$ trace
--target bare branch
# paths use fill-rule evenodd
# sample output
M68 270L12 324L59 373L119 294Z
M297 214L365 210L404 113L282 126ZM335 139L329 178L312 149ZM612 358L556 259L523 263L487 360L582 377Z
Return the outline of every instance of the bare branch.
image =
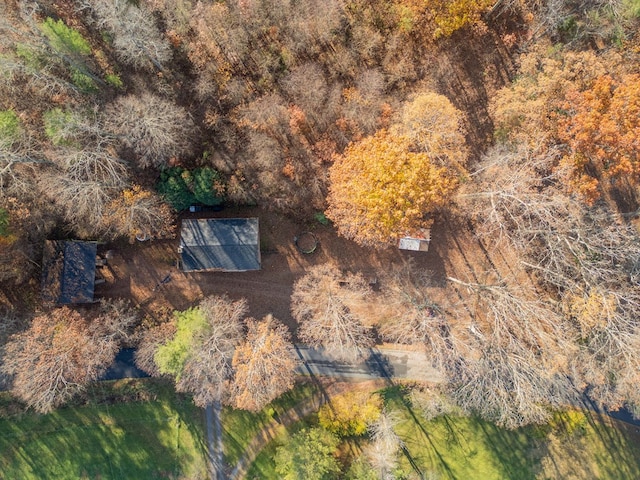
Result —
M291 300L293 317L300 323L299 335L302 340L313 346L326 348L328 354L341 361L354 362L368 354L367 350L373 343L372 332L354 312L369 297L369 288L362 276L351 274L342 275L337 268L328 264L324 264L313 268L303 277L295 283Z

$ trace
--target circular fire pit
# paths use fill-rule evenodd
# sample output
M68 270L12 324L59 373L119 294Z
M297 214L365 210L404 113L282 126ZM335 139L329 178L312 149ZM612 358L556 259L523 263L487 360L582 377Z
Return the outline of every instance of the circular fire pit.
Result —
M304 254L310 254L314 253L316 249L319 242L317 238L313 233L309 232L304 232L294 237L294 242L299 251Z

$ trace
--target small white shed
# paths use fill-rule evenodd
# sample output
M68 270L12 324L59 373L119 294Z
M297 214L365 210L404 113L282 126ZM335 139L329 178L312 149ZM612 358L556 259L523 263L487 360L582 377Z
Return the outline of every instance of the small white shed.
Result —
M418 251L427 252L429 248L430 240L430 229L424 228L418 231L416 235L412 236L406 236L399 239L399 249L403 250Z

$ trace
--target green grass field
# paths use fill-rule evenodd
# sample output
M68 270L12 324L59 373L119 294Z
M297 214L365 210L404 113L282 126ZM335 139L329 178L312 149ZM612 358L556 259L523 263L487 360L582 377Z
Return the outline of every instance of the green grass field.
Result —
M63 408L46 415L13 413L7 416L9 401L5 395L2 399L3 416L0 420L0 477L8 479L137 479L181 478L196 479L207 479L206 452L203 411L195 407L190 398L177 396L169 384L151 380L127 380L115 382L104 382L89 394L90 401L88 405Z
M399 422L396 431L405 443L405 450L399 454L399 467L398 478L425 478L458 480L515 480L586 479L635 480L640 478L640 436L635 427L587 412L569 412L557 415L553 422L545 426L506 430L474 417L446 416L427 422L411 406L398 387L384 392L387 408L398 416ZM277 446L286 444L291 435L304 426L302 422L291 427L267 446L258 456L250 467L247 478L270 479L277 477L273 460ZM342 452L357 452L366 442L362 439L350 441L341 448ZM315 420L312 416L304 424L313 425Z
M632 426L584 411L570 411L558 414L549 425L528 427L515 430L506 430L474 417L445 416L426 422L412 407L398 387L386 391L386 405L399 416L400 422L396 430L405 443L406 449L400 459L401 470L444 479L522 480L531 479L588 479L592 478L618 480L640 478L640 437Z

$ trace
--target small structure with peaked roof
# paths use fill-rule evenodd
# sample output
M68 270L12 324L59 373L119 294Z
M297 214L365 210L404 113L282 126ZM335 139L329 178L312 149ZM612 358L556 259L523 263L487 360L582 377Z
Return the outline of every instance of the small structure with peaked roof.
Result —
M44 247L42 274L42 296L45 301L59 305L92 303L94 299L94 293L96 269L97 241L83 241L47 240Z
M257 218L211 218L207 219L182 219L179 253L181 257L181 267L184 272L203 271L220 271L235 272L255 270L259 270L261 265L259 234L259 224Z

